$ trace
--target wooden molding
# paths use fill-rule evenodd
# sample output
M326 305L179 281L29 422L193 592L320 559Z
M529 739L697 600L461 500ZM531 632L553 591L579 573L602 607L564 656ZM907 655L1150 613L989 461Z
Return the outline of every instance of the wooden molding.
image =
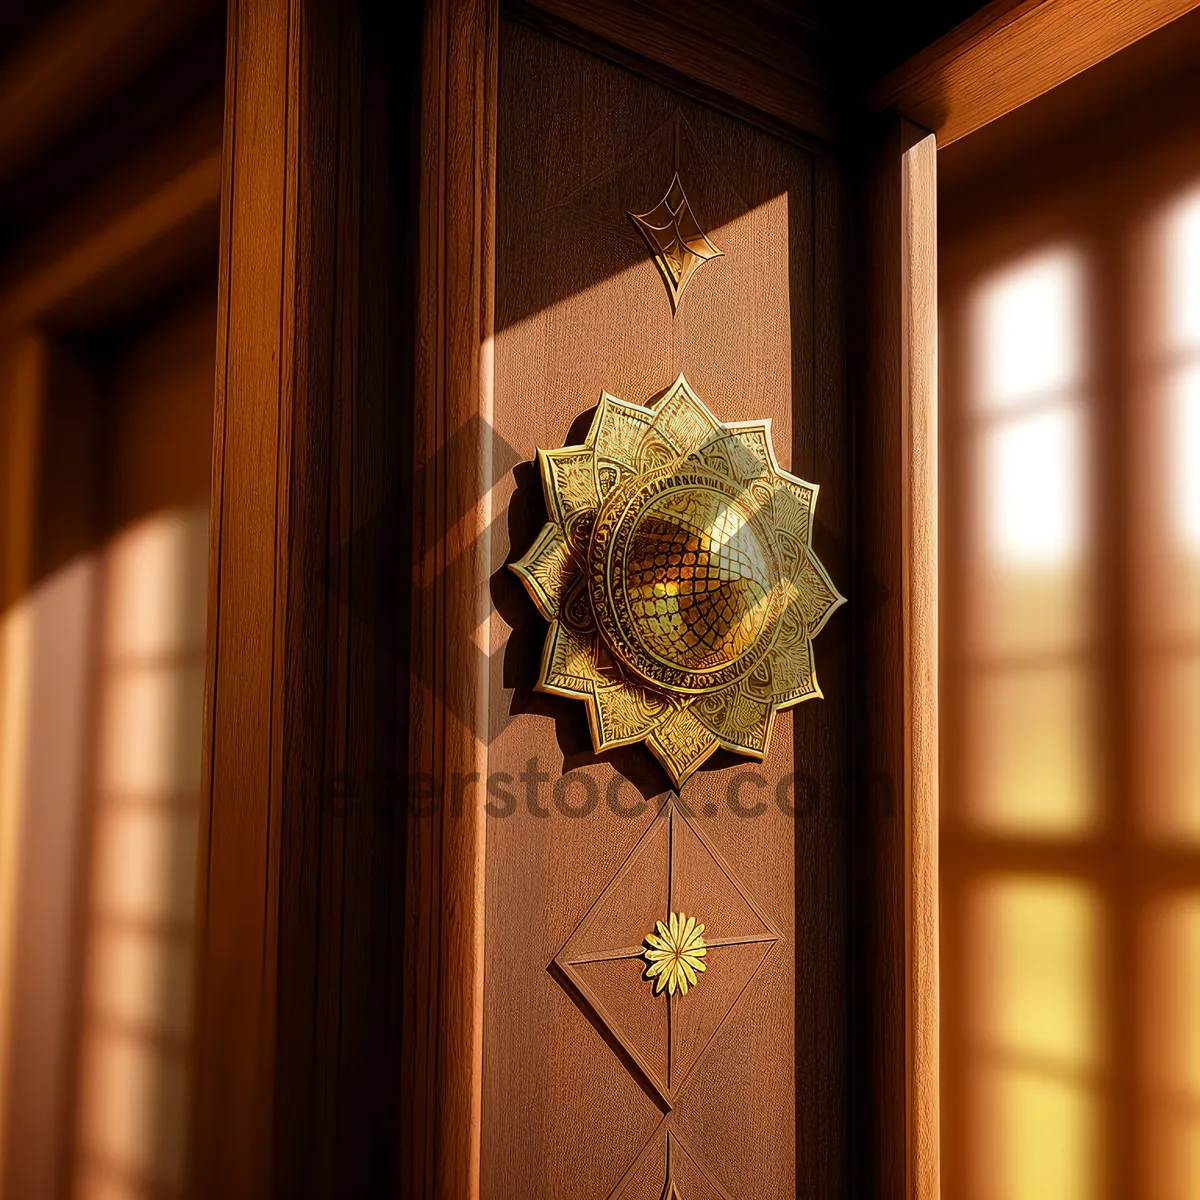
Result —
M938 713L938 447L936 139L930 134L906 150L901 159L903 337L902 422L904 522L905 790L907 880L906 914L908 999L908 1196L913 1200L937 1200L939 1194L938 845L939 718Z
M1037 97L1197 7L1200 0L995 0L985 8L880 81L868 93L868 108L875 113L895 113L935 133L942 148Z
M936 139L905 122L895 121L878 146L867 186L866 369L859 484L862 565L880 600L862 619L863 674L858 737L869 777L859 871L866 894L859 938L858 1005L862 1018L861 1063L871 1072L863 1102L869 1178L856 1181L872 1194L938 1200L938 1032L937 801L938 797Z
M687 6L656 1L648 3L625 0L516 0L505 8L529 24L547 23L548 31L597 52L660 82L738 115L759 113L770 119L772 129L797 131L816 141L837 142L844 124L830 66L830 48L814 22L771 2L742 3L732 7L717 0L699 0Z
M407 296L408 181L415 93L412 32L390 4L368 0L233 0L229 12L223 169L200 887L201 951L191 1183L197 1196L387 1195L396 1192L399 1093L410 580L407 573L412 455L411 301Z
M412 679L410 761L415 794L408 827L408 906L404 1005L405 1051L400 1155L405 1196L466 1200L479 1194L482 1065L483 937L485 816L482 805L462 799L459 781L486 775L488 676L480 645L488 645L494 256L497 53L499 17L497 0L434 0L426 6L422 66L416 388L414 455Z
M32 652L28 605L22 602L34 583L35 535L37 497L41 484L42 442L49 349L44 334L34 331L6 335L0 345L0 470L0 754L0 1080L0 1183L8 1184L14 1176L10 1139L13 1101L12 1072L15 1036L16 960L24 819L22 798L27 770L28 705Z

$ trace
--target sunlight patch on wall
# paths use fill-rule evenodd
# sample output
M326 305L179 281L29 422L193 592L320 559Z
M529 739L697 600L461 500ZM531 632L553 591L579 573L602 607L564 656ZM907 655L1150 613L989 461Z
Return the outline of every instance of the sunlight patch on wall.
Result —
M971 1010L976 1041L981 1045L1034 1059L1050 1067L1091 1068L1097 1064L1100 1051L1100 1017L1096 1002L1102 962L1100 913L1093 890L1081 883L1057 878L1006 877L980 882L972 898L970 924L976 957L972 972Z
M972 1196L980 1200L1089 1200L1100 1195L1097 1156L1099 1138L1097 1105L1092 1095L1075 1084L1050 1077L1041 1072L1012 1066L980 1071L975 1141L983 1150L974 1166Z
M1075 410L1059 408L1008 421L990 433L984 444L982 487L987 558L994 562L1015 566L1058 566L1078 561L1083 542L1083 509L1081 491L1081 418Z
M93 816L86 924L76 1139L78 1158L74 1184L76 1197L174 1195L181 1189L191 1022L204 665L207 510L199 507L159 512L120 531L105 547L103 620L97 683L98 704Z
M207 609L208 515L206 507L162 511L118 533L106 546L106 599L104 641L105 653L112 658L150 660L165 654L176 654L181 647L203 647Z

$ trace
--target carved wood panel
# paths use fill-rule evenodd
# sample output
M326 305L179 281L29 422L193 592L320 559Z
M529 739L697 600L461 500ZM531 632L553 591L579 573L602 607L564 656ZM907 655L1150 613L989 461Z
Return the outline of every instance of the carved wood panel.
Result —
M662 767L641 744L595 753L583 704L534 690L548 624L507 566L526 555L548 519L534 453L582 441L602 391L645 405L683 373L720 422L770 418L780 465L822 486L812 544L835 583L846 578L846 450L840 350L840 184L833 164L521 25L501 23L498 109L492 555L489 698L486 877L481 1193L485 1197L729 1198L837 1194L844 1178L845 1007L843 775L846 635L835 613L815 646L823 698L781 713L761 765L718 751L675 794ZM685 993L656 988L648 933L671 945L670 913L702 923L705 954ZM676 174L691 213L683 246L656 246L629 214L647 218L675 192ZM686 262L688 244L707 255L672 292L664 261Z

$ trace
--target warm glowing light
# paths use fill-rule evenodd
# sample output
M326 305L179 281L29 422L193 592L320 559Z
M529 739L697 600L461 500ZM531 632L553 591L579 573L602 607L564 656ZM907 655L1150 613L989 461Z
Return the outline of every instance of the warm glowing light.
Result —
M989 830L1028 836L1075 836L1087 829L1094 820L1090 695L1089 679L1079 668L1050 666L980 675L970 687L967 759L969 777L967 799L971 822Z
M1083 523L1081 487L1081 420L1072 409L1058 409L1008 421L986 433L983 445L983 518L989 557L1002 563L1018 566L1058 565L1077 559L1081 548Z
M103 794L120 797L147 796L162 798L198 792L200 784L203 686L203 664L198 661L180 667L167 662L112 673L103 690L98 755L98 783Z
M1183 196L1168 214L1164 224L1165 301L1166 315L1164 331L1168 346L1175 349L1194 347L1200 348L1200 188Z
M1100 977L1100 920L1095 896L1087 886L1058 878L1008 877L980 884L971 907L973 959L971 1013L977 1040L992 1048L1014 1052L1053 1067L1088 1067L1097 1061L1099 1046L1097 987Z
M1167 423L1166 446L1169 464L1170 508L1176 538L1191 555L1200 555L1200 364L1195 364L1178 374L1172 383ZM1200 294L1200 281L1196 288Z
M976 400L981 409L1022 407L1071 388L1080 382L1082 354L1082 266L1078 252L1061 246L1041 253L989 278L976 295L975 336L978 342Z
M81 1050L78 1136L85 1163L89 1158L126 1176L140 1176L163 1187L178 1188L182 1182L184 1115L186 1080L182 1059L165 1056L150 1042L136 1034L104 1031L85 1038Z
M1100 1059L1100 1016L1097 999L1102 968L1099 911L1095 896L1083 885L1053 878L1007 877L977 885L968 910L969 952L967 1015L976 1049L971 1088L975 1142L972 1195L1004 1200L1089 1200L1096 1195L1097 1103L1086 1077Z
M103 622L99 660L95 794L90 863L89 927L85 948L80 1069L76 1134L80 1158L73 1185L76 1196L144 1195L147 1187L173 1195L181 1185L191 1007L201 749L207 559L207 512L201 507L161 511L122 530L105 546Z
M104 643L108 656L141 659L179 652L180 648L203 647L205 637L208 519L206 507L167 510L135 523L115 536L106 548L106 603Z
M192 994L192 958L190 945L183 939L165 940L155 932L136 926L125 928L110 924L94 932L88 951L84 992L89 1012L109 1023L140 1028L181 1038L189 1031Z
M106 807L97 820L94 833L93 900L96 911L106 917L139 921L180 923L186 928L192 922L195 897L197 840L197 820L194 807L178 811L133 804Z
M1087 1091L1072 1083L1016 1066L981 1072L977 1094L977 1140L987 1150L974 1164L971 1196L985 1200L1093 1200L1102 1194L1098 1185L1099 1122L1096 1102Z

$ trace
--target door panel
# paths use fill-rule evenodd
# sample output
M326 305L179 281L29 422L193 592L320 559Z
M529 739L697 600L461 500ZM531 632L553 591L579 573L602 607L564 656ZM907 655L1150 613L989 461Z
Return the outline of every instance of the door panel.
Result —
M813 545L838 586L847 591L844 412L841 404L837 171L824 156L792 145L520 24L501 25L497 149L493 550L488 829L486 875L482 1194L486 1197L661 1197L669 1170L682 1198L823 1195L841 1191L844 1102L845 913L841 790L844 723L843 633L837 615L815 645L823 698L779 714L764 763L719 752L675 794L663 769L641 744L596 755L582 703L534 691L547 625L505 565L526 553L546 519L535 451L581 442L602 391L644 405L683 374L722 422L769 417L781 465L821 486ZM654 996L637 960L590 959L575 950L637 943L664 909L669 886L673 905L736 937L754 930L759 940L711 949L706 975L687 997ZM674 313L662 278L628 213L648 213L667 192L676 170L699 225L722 253L695 271Z

